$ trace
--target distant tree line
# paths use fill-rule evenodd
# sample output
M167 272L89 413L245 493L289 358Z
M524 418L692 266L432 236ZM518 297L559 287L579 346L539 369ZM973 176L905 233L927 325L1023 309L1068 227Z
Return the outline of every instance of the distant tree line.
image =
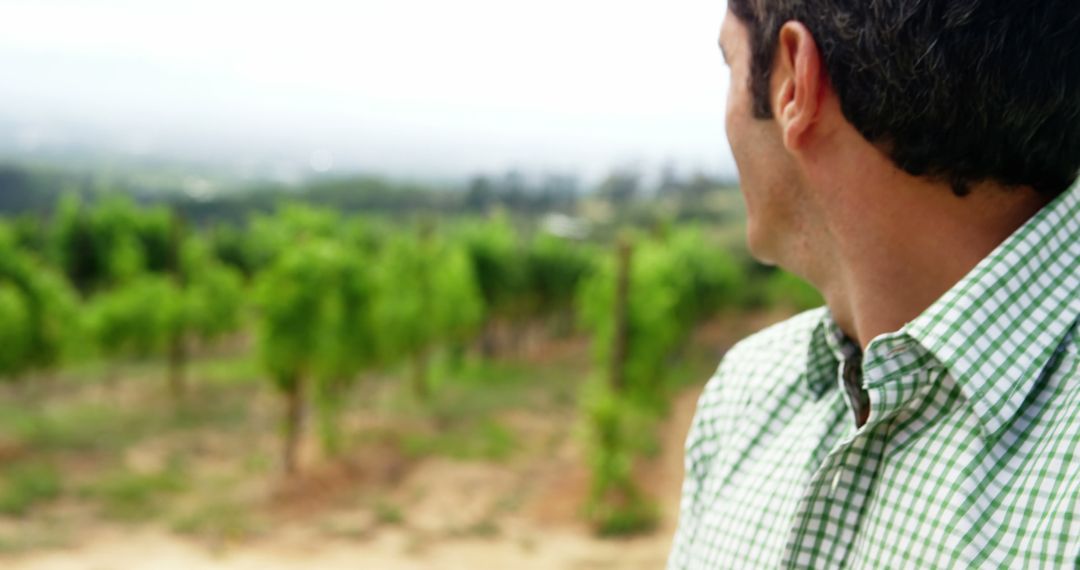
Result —
M672 167L665 167L657 180L647 180L636 167L619 167L595 184L587 186L577 177L566 174L528 175L515 169L498 175L476 175L462 183L424 183L392 180L376 176L355 176L315 179L296 185L269 183L240 184L209 194L193 194L184 190L184 181L147 188L135 177L125 178L122 173L106 179L91 173L13 164L0 164L0 214L25 216L29 219L52 213L64 195L74 195L90 204L114 194L128 195L141 205L164 205L195 225L244 222L254 213L272 213L281 202L302 203L346 213L365 213L392 216L411 216L419 212L446 215L488 214L496 210L534 217L553 212L572 213L579 211L583 201L598 201L608 204L621 222L648 222L661 214L675 221L729 221L739 217L738 196L733 182L698 173L683 176ZM718 195L729 199L710 200Z

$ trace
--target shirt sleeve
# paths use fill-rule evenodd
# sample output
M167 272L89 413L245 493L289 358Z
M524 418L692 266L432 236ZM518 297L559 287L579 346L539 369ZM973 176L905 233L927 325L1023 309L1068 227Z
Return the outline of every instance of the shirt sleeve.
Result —
M685 448L685 474L680 503L678 523L667 565L668 570L681 570L690 567L691 555L703 510L705 506L704 487L718 443L716 437L712 415L716 412L714 406L715 388L720 379L718 374L712 378L699 400L698 406L687 437Z

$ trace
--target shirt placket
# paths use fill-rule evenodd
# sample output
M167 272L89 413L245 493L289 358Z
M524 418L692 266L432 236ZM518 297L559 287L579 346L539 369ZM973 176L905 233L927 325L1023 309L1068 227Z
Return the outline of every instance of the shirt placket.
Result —
M860 522L882 463L884 449L889 435L890 423L886 421L903 402L883 402L874 395L882 393L877 390L865 391L862 376L862 356L857 353L847 356L839 371L839 381L847 399L847 406L851 411L844 425L855 432L841 440L827 456L813 476L797 509L791 533L786 547L782 566L786 568L842 568L855 543ZM884 359L900 352L895 345L883 347ZM868 378L876 386L886 385L891 378ZM874 372L880 374L889 367L874 366ZM870 420L861 427L855 425L860 421L865 421Z

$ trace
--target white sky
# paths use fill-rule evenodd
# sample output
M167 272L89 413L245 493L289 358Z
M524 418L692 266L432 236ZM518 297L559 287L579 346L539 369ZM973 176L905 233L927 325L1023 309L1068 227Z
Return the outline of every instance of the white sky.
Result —
M32 133L42 124L64 121L115 131L134 152L159 152L183 144L252 159L271 151L306 157L315 152L320 169L327 164L401 174L416 170L450 175L511 167L595 170L637 159L653 166L669 158L684 166L733 173L722 126L727 76L715 44L724 5L722 0L675 0L630 3L624 0L313 0L0 0L0 115L15 119Z

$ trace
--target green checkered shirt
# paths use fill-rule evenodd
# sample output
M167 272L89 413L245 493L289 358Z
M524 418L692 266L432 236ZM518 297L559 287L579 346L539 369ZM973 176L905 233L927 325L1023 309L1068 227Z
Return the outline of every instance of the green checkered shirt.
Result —
M852 397L844 388L845 366L859 366L859 350L845 339L825 309L811 310L742 341L727 354L701 397L686 446L686 472L679 524L668 569L761 568L1080 568L1080 356L1080 190L1073 188L1045 207L923 313L897 331L874 338L861 356L861 379L871 409L867 423L856 429Z

